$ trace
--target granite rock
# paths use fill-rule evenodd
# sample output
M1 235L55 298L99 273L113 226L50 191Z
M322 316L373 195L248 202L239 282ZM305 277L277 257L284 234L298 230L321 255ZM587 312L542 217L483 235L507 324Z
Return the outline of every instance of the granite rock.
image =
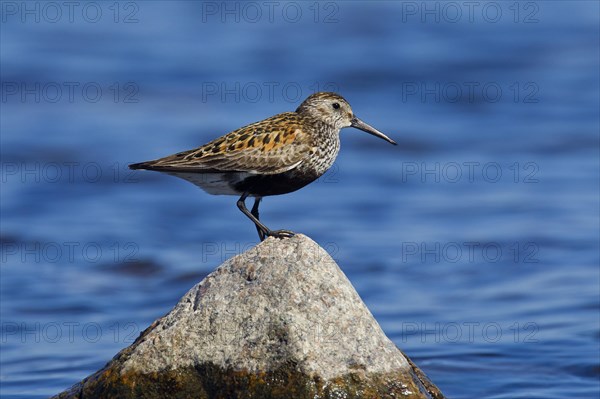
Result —
M297 235L285 240L269 238L255 247L225 262L189 291L169 313L156 321L129 347L122 351L102 369L56 397L61 398L135 398L188 398L443 398L442 394L412 362L386 336L343 272L325 250L306 236Z

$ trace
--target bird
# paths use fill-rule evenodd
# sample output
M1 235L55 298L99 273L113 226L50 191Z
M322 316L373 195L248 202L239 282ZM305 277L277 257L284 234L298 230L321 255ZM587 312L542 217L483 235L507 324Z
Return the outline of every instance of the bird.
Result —
M331 92L316 92L305 99L294 112L285 112L234 130L199 147L154 160L129 165L129 169L158 171L184 179L198 186L208 193L214 195L232 195L239 196L237 203L239 210L255 224L261 242L268 236L280 239L292 237L295 233L289 230L271 230L259 220L259 204L264 197L291 193L318 179L333 165L340 148L340 130L347 127L354 127L397 146L395 141L360 119L354 114L350 105L341 95ZM253 207L249 212L244 201L249 197L254 197Z

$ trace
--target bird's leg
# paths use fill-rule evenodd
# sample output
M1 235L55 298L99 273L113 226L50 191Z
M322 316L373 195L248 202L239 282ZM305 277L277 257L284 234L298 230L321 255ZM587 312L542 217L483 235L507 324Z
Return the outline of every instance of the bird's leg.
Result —
M244 193L239 199L237 203L238 208L251 220L252 220L256 227L259 233L259 237L262 241L266 235L269 230L266 226L259 221L258 216L258 205L256 201L253 209L253 213L249 212L245 204L245 200L248 196L248 193ZM256 213L254 211L256 207Z
M253 207L253 213L256 207L256 216L247 209L245 205L245 200L249 195L246 191L240 198L237 203L238 208L254 223L256 227L259 232L259 237L262 241L266 236L271 236L277 238L287 238L292 237L296 233L286 230L277 230L275 231L271 230L259 221L258 217L258 204L256 201ZM264 235L262 238L261 234L261 230Z
M262 198L260 197L255 197L255 199L254 204L252 208L251 213L258 221L259 219L259 204ZM258 227L256 224L256 228L260 239L262 242L265 238L265 232Z

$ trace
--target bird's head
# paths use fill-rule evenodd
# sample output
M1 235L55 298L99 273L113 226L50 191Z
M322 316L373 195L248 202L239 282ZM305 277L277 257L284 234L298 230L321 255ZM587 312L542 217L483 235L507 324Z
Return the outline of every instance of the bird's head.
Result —
M381 132L364 122L354 115L350 105L342 96L332 92L318 92L311 95L297 108L296 112L302 115L308 116L337 129L341 129L347 127L354 127L385 140L396 146L397 143Z

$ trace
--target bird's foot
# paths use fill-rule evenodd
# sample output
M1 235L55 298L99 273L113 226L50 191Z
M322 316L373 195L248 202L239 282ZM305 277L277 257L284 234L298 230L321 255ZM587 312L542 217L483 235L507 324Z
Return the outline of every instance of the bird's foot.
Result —
M265 232L264 231L265 236L272 237L279 239L290 238L294 236L295 234L294 232L287 230L269 230Z

